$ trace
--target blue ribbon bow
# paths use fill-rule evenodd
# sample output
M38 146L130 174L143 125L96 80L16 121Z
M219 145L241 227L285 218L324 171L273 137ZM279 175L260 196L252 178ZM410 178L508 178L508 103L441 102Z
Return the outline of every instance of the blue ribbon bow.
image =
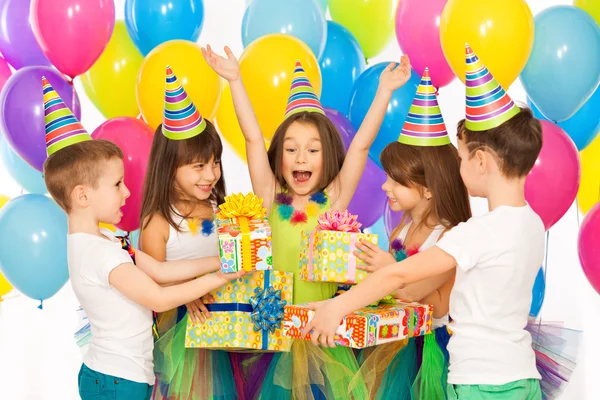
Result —
M254 295L249 300L253 310L251 314L251 319L254 325L254 331L260 331L274 333L276 329L280 328L282 322L284 317L284 306L286 305L286 301L281 299L281 290L275 290L272 286L265 289L255 288Z

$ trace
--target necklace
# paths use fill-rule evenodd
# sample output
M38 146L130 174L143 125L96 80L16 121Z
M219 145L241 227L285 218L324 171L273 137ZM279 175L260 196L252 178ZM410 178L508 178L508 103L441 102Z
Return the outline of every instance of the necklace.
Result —
M203 236L209 236L213 233L215 229L214 218L208 219L201 219L197 217L186 218L188 225L189 231L194 235L198 235L199 229Z
M402 261L407 258L419 252L418 248L410 249L412 250L407 250L402 240L398 239L394 239L390 246L395 259L398 262Z
M275 202L277 205L277 212L280 218L285 221L289 221L293 225L299 224L308 222L308 217L317 216L322 208L325 207L328 198L324 191L321 191L314 193L310 196L308 204L305 206L305 210L296 210L292 205L293 201L293 197L286 192L281 192L276 195Z

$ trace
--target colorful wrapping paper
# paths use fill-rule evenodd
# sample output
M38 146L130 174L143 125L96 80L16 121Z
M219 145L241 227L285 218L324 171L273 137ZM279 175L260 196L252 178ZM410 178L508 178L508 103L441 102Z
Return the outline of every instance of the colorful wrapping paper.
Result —
M432 315L432 306L415 303L404 303L395 301L390 304L383 304L376 306L370 306L359 310L345 317L336 331L335 340L338 345L359 349L412 337L425 335L431 333ZM306 305L287 305L285 309L283 324L285 334L293 338L302 338L301 332L315 314ZM311 339L309 334L306 339Z
M270 351L289 351L291 347L291 338L283 335L283 323L284 305L292 304L293 294L293 273L274 271L257 271L227 284L211 293L216 303L206 305L211 314L211 318L205 323L198 322L194 323L188 319L186 331L185 348L205 348L235 350L246 349Z

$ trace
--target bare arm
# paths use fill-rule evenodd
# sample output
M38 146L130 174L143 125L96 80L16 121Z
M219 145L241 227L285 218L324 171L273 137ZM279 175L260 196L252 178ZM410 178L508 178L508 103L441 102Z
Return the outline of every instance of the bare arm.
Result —
M229 81L232 97L237 118L246 142L246 152L253 191L264 200L263 204L269 213L272 204L276 181L270 166L263 136L250 100L243 84L238 61L229 48L225 47L226 58L216 55L208 45L202 52L208 64L222 77Z
M339 193L335 193L331 196L335 199L332 208L342 210L347 208L354 194L366 164L369 150L377 134L385 116L389 102L394 91L405 84L411 76L411 69L408 56L403 55L399 66L395 63L390 63L381 74L379 86L373 102L358 131L350 144L343 166L337 178L330 187L330 191L339 190Z
M226 274L216 273L210 274L179 285L166 287L161 287L133 263L125 263L118 266L111 271L109 275L109 283L128 298L145 307L158 312L163 312L196 299L212 290L224 285L229 281L237 278L243 275L243 273Z
M394 297L399 299L406 300L410 302L420 302L427 297L437 292L445 283L454 278L455 270L453 269L439 275L433 276L407 285L403 288L396 291Z
M148 255L140 251L136 251L136 265L158 284L169 283L186 281L208 273L217 271L220 267L220 261L219 257L207 257L198 259L161 262L157 261Z

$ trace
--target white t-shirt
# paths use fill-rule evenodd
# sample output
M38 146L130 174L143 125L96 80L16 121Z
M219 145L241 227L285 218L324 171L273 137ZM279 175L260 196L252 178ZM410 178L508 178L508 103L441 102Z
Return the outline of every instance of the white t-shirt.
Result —
M109 273L119 265L133 261L110 230L102 229L101 232L106 238L84 233L76 233L68 235L68 266L73 289L90 322L92 335L92 340L83 360L86 366L98 372L150 385L154 384L153 362L152 311L127 298L109 283Z
M541 379L538 372L530 334L525 330L532 298L532 289L536 275L543 262L545 245L545 228L539 216L528 205L523 207L500 206L493 211L460 224L444 235L436 245L455 259L458 265L455 282L450 299L450 316L452 320L450 327L453 333L448 346L450 357L448 382L452 384L479 384L500 385L523 379Z

